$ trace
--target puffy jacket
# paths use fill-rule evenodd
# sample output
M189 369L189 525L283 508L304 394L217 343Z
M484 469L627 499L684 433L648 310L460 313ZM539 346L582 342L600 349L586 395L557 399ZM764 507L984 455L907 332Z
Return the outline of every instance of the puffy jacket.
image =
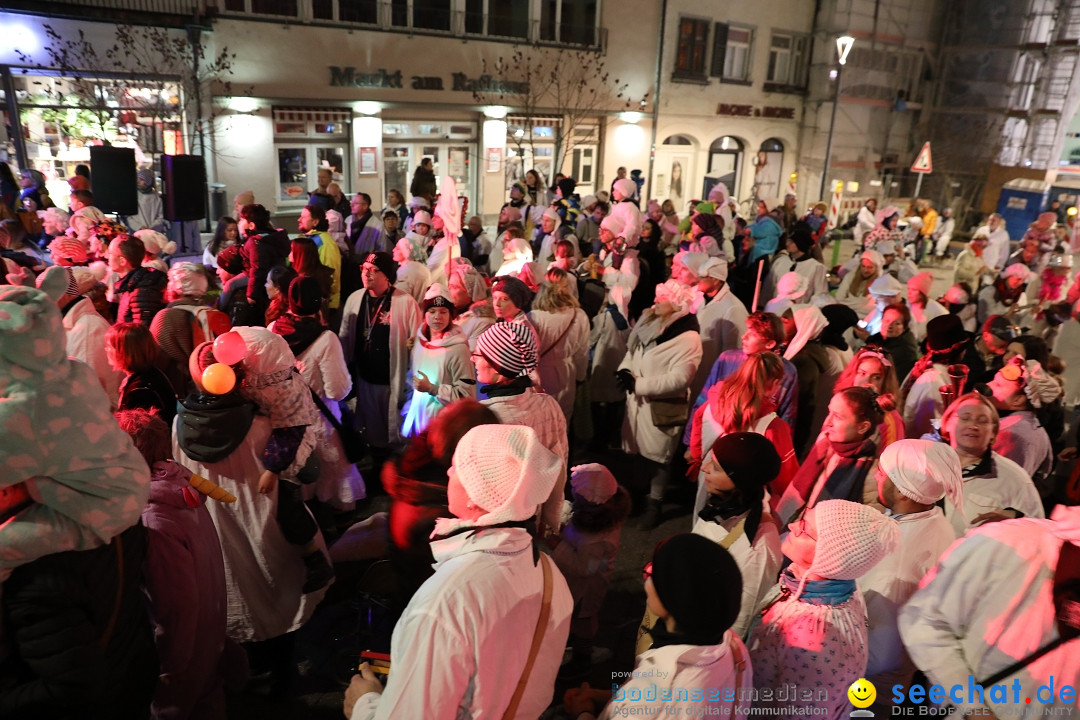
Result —
M167 284L167 274L152 268L138 267L120 280L116 287L116 293L118 304L117 319L122 322L135 322L149 327L156 314L165 306L164 291Z
M261 309L260 318L269 302L265 287L269 271L276 266L285 265L291 250L291 243L287 234L282 230L275 230L274 232L249 235L243 245L242 254L246 274L248 278L247 295L249 301Z
M91 550L53 553L16 569L5 583L2 600L6 635L12 640L13 656L1 667L0 716L8 720L35 718L94 720L118 720L146 717L159 672L152 630L141 589L147 546L146 529L138 523L105 546Z

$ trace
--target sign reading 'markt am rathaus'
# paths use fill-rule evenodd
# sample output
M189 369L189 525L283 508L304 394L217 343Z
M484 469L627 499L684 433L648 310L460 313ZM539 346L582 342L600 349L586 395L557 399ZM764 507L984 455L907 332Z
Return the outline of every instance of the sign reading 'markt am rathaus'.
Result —
M445 90L443 78L439 76L411 76L407 81L401 70L389 71L383 68L373 72L358 72L354 66L342 67L330 66L330 86L343 87L354 87L368 89L403 89L408 81L408 87L417 90ZM471 78L464 73L456 72L451 74L451 91L474 92L501 94L528 94L529 84L525 82L504 81L488 75Z

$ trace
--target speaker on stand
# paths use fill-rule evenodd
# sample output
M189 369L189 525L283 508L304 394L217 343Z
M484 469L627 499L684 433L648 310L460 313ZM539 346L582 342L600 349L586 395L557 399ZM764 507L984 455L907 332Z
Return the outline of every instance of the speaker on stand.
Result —
M94 206L104 213L124 215L136 215L139 210L137 191L136 162L134 149L103 146L90 146L90 162L93 184Z
M197 221L206 218L207 186L205 163L201 156L193 155L164 155L162 159L162 176L164 184L164 215L167 220L182 223L180 237L178 241L182 252L202 252Z

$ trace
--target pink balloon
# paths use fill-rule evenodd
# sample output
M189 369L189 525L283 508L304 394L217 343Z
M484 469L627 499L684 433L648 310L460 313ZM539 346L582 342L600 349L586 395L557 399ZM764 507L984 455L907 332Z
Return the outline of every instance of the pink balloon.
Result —
M247 350L245 341L239 333L231 331L216 338L213 347L214 358L220 363L227 365L233 365L243 360L246 355Z

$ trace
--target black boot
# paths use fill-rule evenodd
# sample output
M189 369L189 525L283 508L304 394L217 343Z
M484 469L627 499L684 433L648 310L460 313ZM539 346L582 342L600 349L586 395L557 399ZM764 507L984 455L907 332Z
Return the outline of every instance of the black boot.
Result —
M650 531L656 528L661 522L662 508L662 501L649 497L647 501L646 511L643 513L639 522L639 527L644 530Z

